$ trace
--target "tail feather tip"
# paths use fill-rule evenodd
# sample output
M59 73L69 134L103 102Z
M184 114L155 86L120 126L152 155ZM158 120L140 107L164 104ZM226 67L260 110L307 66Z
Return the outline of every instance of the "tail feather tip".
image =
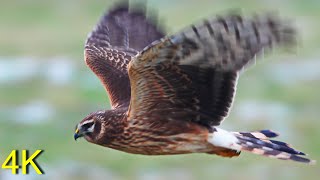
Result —
M271 130L260 130L262 131L258 131L263 134L267 137L269 138L273 138L279 136L279 133L275 132Z
M316 165L316 160L310 160L309 164L312 165Z

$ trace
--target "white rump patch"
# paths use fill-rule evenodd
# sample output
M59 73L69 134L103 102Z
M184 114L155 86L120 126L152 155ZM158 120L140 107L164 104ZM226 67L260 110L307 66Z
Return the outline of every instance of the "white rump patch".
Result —
M219 128L214 128L217 130L212 133L209 134L208 138L208 142L213 145L218 147L222 147L235 150L240 151L241 147L238 143L238 140L234 134L232 133Z

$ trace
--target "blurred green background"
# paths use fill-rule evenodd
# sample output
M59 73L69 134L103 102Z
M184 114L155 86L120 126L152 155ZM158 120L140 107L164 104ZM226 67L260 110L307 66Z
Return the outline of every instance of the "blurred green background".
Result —
M83 61L83 45L87 35L92 29L104 11L117 1L103 0L90 1L78 0L0 0L0 163L14 149L28 149L32 152L37 149L46 150L37 160L45 172L45 175L36 175L31 166L29 175L10 175L11 171L0 169L0 179L102 179L139 180L187 179L316 179L320 177L320 165L310 166L302 164L271 159L244 153L238 158L227 159L212 155L201 154L147 157L140 155L132 155L90 144L83 140L76 142L73 139L74 126L84 117L94 110L109 108L108 99L101 84ZM320 107L320 20L320 0L232 0L203 0L199 1L185 0L148 0L148 10L152 12L156 11L166 26L169 33L173 33L186 26L203 18L217 14L225 14L232 9L240 9L243 14L250 14L271 11L293 20L299 31L300 45L290 53L276 50L258 59L256 64L243 73L238 83L237 94L231 114L221 126L229 130L245 130L272 129L282 133L279 139L293 144L296 148L309 154L310 158L320 161Z

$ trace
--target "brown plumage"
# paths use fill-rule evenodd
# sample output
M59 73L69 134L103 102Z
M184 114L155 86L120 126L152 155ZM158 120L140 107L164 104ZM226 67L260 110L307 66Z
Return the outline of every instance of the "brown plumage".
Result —
M246 133L225 131L217 127L228 114L234 97L239 71L255 59L256 55L265 49L269 49L277 45L293 45L295 41L295 30L283 20L269 15L246 18L236 15L215 18L203 21L174 35L164 37L164 33L156 26L155 22L147 19L143 11L137 9L130 11L127 5L122 5L111 10L103 16L95 29L89 36L85 46L85 60L87 64L102 82L110 98L112 109L92 113L85 118L77 125L75 139L83 136L87 141L107 147L131 153L151 155L158 155L192 153L202 153L215 154L226 157L239 156L241 150L270 157L307 163L314 162L304 157L304 153L297 151L283 142L271 140L277 134L268 130Z

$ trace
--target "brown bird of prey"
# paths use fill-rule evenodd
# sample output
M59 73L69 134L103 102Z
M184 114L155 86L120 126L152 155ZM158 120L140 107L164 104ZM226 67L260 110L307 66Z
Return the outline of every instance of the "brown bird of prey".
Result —
M111 109L94 112L85 117L76 127L74 138L84 137L89 142L129 153L149 155L161 155L195 153L205 153L228 157L238 156L243 151L284 160L291 160L306 163L315 162L304 157L304 153L296 150L285 143L269 139L278 136L273 131L267 130L252 132L230 132L217 127L228 114L234 98L239 71L255 60L256 55L264 50L277 46L295 44L296 34L294 28L285 21L277 17L270 15L255 16L251 18L246 18L239 15L230 15L223 17L210 18L183 30L177 34L165 36L162 30L158 28L155 22L146 17L145 11L137 9L129 10L128 5L121 5L113 8L107 12L89 35L85 45L84 57L86 63L102 82L111 102Z

